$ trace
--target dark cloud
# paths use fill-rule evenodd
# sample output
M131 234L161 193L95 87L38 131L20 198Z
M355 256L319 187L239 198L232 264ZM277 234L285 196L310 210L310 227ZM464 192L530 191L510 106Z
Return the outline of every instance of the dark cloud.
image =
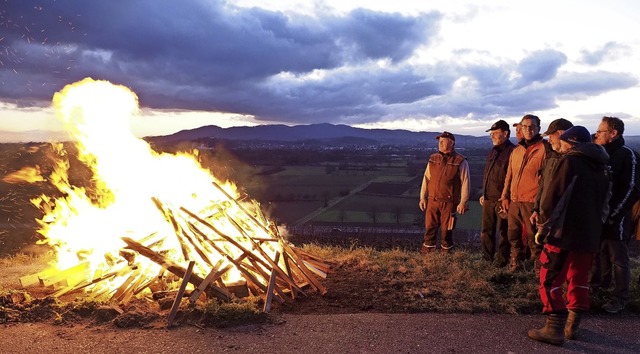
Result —
M419 17L407 17L396 14L380 13L361 9L352 11L345 19L335 19L335 27L339 32L334 32L334 36L345 46L354 48L359 57L375 59L389 58L396 62L406 59L412 55L417 45L427 44L436 30L440 16L436 14L430 14Z
M563 53L551 49L547 50L539 51L533 53L521 61L518 66L518 71L521 76L520 86L525 86L535 82L545 82L555 77L559 68L567 62L567 57Z
M556 50L535 51L521 61L495 65L443 61L428 65L414 65L409 59L421 48L428 48L438 35L442 15L436 12L419 13L412 16L359 9L340 16L330 15L315 17L293 16L257 8L238 8L224 1L122 0L97 1L57 0L39 1L5 0L0 8L0 100L26 105L44 104L65 85L89 77L106 80L127 86L137 93L144 107L163 109L221 111L253 115L258 119L296 123L330 122L357 124L407 116L484 116L515 115L554 107L556 98L583 98L636 85L630 75L602 72L557 74L568 59L566 55ZM621 46L614 43L592 52L584 52L583 60L598 62L599 51L608 52ZM459 78L470 78L469 87L455 88ZM466 50L460 49L459 55L464 58Z

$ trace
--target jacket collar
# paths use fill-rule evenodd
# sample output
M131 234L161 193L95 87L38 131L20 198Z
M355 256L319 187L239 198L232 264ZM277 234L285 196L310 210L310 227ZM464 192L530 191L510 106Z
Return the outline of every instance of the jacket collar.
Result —
M507 138L504 142L496 146L493 146L493 149L499 152L503 151L505 149L509 146L513 146L513 143L508 139Z
M519 144L525 146L523 147L528 147L533 145L537 143L542 140L542 136L539 134L532 139L528 141L525 139L521 139L523 140L519 141Z
M620 137L614 140L609 143L603 145L603 146L607 152L608 153L610 153L625 145L625 143L624 139L621 135Z

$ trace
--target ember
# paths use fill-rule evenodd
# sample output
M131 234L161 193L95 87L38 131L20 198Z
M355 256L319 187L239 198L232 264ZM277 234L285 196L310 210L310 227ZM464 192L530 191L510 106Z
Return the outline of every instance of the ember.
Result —
M283 302L304 293L303 288L307 286L323 294L327 292L316 277L324 278L329 268L322 260L291 245L280 235L276 226L264 216L258 203L249 199L230 182L221 183L197 162L197 154L160 154L152 150L146 142L133 136L128 128L130 117L138 111L137 96L127 88L88 78L65 88L54 96L54 107L78 148L80 160L92 170L95 190L90 191L70 184L68 176L69 164L64 158L65 152L60 145L58 167L47 178L64 196L57 198L45 195L31 201L45 213L40 221L42 242L53 247L57 255L56 264L40 273L20 278L23 287L37 285L51 288L55 297L81 291L89 298L109 302L118 309L134 298L169 291L176 294L172 315L186 292L190 291L189 299L193 303L204 295L227 301L237 296L245 296L250 293L265 299L264 311L270 310L272 300ZM21 174L36 183L45 179L32 169Z

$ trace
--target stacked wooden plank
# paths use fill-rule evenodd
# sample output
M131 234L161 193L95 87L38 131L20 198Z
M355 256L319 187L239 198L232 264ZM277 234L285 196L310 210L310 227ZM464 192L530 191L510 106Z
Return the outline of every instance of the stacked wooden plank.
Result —
M105 263L97 269L86 262L81 261L76 265L63 270L51 269L19 279L23 287L38 286L52 289L53 297L83 291L88 298L108 301L119 310L134 297L163 292L175 293L177 289L175 307L186 294L191 302L205 298L215 298L225 301L251 294L264 298L264 311L269 312L273 301L283 302L292 300L301 295L305 296L306 287L325 295L326 289L318 279L326 277L330 267L322 259L292 245L280 236L275 225L267 220L255 202L248 203L231 197L222 187L214 183L224 197L220 201L212 202L205 210L193 211L181 206L171 207L154 198L154 203L175 232L166 235L156 232L142 238L122 237L124 245L117 254L105 253ZM168 244L179 245L170 249ZM234 279L232 274L240 274Z

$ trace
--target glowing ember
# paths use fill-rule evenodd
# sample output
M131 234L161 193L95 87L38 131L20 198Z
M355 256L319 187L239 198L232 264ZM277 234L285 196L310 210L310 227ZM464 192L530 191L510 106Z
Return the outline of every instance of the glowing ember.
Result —
M88 78L64 88L54 96L53 102L60 120L64 123L79 151L79 159L92 170L96 190L91 192L70 184L68 177L69 164L62 157L49 179L65 197L53 198L44 195L32 202L45 212L39 232L44 236L43 243L53 246L57 253L57 263L51 273L66 272L67 290L82 288L97 298L113 298L126 289L137 294L157 279L164 269L179 268L194 260L193 274L200 280L216 271L225 270L220 285L243 278L255 288L265 291L272 272L281 276L279 281L296 290L296 282L304 282L290 269L296 266L304 273L309 271L295 255L279 257L289 247L263 216L256 202L238 202L240 197L234 185L218 181L198 163L196 155L181 154L175 155L155 153L145 141L132 136L129 127L130 118L138 112L137 96L125 87ZM39 180L35 171L22 171L33 181ZM136 245L136 252L126 251ZM60 145L59 156L65 156Z

